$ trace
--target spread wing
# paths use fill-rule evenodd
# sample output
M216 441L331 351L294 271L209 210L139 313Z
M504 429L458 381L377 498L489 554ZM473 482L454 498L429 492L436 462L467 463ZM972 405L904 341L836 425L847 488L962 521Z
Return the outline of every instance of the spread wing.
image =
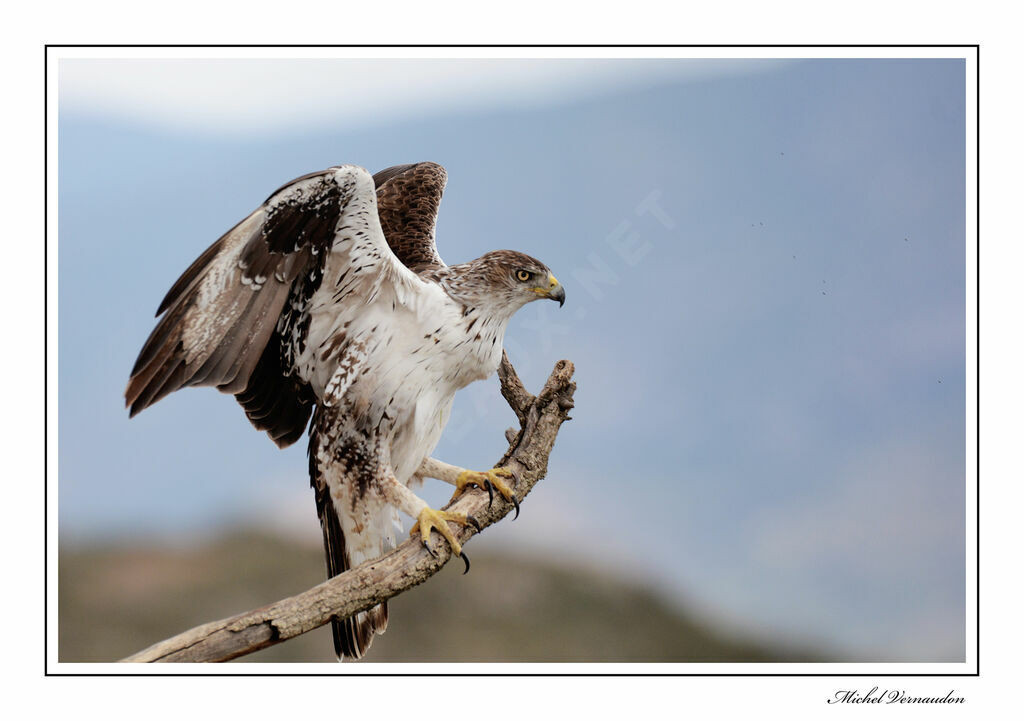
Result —
M436 250L435 230L438 211L447 178L444 167L428 161L415 164L394 166L376 173L373 177L377 187L377 199L380 222L389 245L397 257L408 267L418 273L434 268L446 266Z
M390 285L400 302L422 282L389 249L378 218L374 181L366 171L355 166L342 166L300 177L275 192L262 205L205 251L173 285L156 313L163 316L142 349L131 374L125 396L132 416L180 387L208 385L235 394L252 422L284 447L301 436L315 401L311 388L294 373L295 342L302 342L304 314L310 304L336 304L339 313L348 312L376 296L384 283ZM328 264L339 271L342 280L331 290L319 288ZM413 227L411 220L398 221L396 228Z

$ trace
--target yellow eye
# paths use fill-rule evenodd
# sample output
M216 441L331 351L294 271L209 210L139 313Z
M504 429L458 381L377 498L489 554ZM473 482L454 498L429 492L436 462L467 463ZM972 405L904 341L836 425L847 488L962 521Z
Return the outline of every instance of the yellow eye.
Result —
M524 282L528 281L532 274L525 270L518 270L516 273L516 277L519 281Z

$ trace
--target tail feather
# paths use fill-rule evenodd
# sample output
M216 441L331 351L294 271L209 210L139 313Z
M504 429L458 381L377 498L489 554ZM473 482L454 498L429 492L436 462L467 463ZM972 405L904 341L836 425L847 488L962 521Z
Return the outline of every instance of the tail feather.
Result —
M335 652L339 661L349 658L358 660L364 656L371 646L374 635L386 631L388 619L388 606L386 602L367 611L359 613L341 621L331 620Z
M335 653L339 661L345 658L361 659L369 649L376 634L382 634L386 630L388 621L388 607L387 602L344 619L332 619L331 623ZM339 519L325 486L322 493L317 488L317 503L323 535L328 578L336 576L353 566L351 559L346 549L345 539Z

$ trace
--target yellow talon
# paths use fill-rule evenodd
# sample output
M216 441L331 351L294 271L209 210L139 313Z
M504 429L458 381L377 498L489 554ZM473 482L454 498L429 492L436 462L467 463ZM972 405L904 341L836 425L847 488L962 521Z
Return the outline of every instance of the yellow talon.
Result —
M467 486L473 485L486 490L490 496L489 505L493 500L493 493L495 489L508 501L512 503L516 512L514 519L519 516L519 500L510 486L500 479L499 477L516 478L516 474L511 470L501 467L482 472L465 470L458 475L455 483L456 487L452 500L458 498L464 491Z
M455 538L448 525L448 521L463 525L472 525L480 531L480 525L473 516L460 512L437 510L425 507L419 514L416 522L410 530L410 536L415 536L418 530L423 545L433 554L429 541L431 531L436 530L447 540L454 554L462 557L466 564L466 571L469 571L469 562L462 550L461 546Z
M471 471L467 470L460 473L456 480L456 491L453 498L457 497L462 494L467 486L476 486L487 491L488 483L508 501L512 501L514 497L513 491L500 477L514 478L514 473L506 468L495 468L488 471Z

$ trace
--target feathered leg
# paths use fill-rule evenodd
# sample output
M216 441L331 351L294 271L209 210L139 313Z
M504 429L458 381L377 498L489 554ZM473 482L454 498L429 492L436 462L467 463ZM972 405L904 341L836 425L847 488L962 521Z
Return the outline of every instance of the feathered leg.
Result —
M467 557L448 526L448 521L462 525L472 525L480 531L480 525L473 516L464 513L438 510L433 509L406 487L397 481L393 476L389 476L382 487L382 495L386 501L417 521L410 530L410 536L414 536L419 531L421 542L426 549L434 554L429 542L430 533L434 529L447 540L454 554L462 558L466 566L464 573L468 572L470 565Z

